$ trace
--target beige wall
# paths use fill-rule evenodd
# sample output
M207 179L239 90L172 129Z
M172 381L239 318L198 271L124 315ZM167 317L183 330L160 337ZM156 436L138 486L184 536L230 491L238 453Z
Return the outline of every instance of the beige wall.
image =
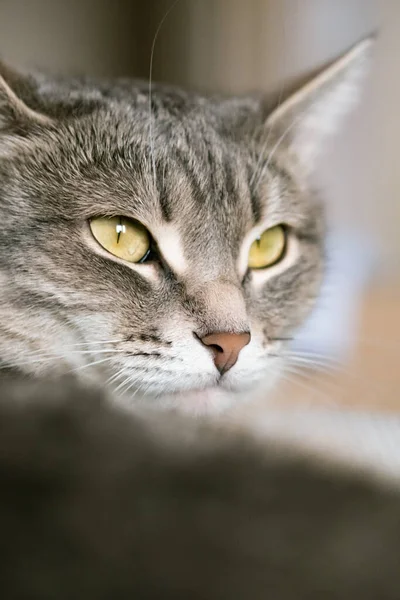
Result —
M179 0L164 23L157 42L154 60L154 77L200 88L239 92L259 88L267 90L278 89L282 82L313 69L336 55L366 33L381 26L375 61L362 106L330 149L321 166L321 179L335 219L350 226L359 227L381 246L384 257L383 266L392 272L400 272L400 168L397 164L397 146L400 133L400 77L398 59L400 52L400 2L396 0ZM0 54L15 64L44 67L65 72L87 72L101 75L126 74L147 77L153 36L158 24L174 0L0 0Z
M2 57L17 64L43 67L55 71L90 73L99 75L122 74L126 72L134 73L137 69L138 59L136 48L137 3L127 0L0 0L0 53Z

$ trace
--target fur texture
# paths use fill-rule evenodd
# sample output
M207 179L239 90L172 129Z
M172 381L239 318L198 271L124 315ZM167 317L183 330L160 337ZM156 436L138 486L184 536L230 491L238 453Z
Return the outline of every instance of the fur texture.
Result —
M18 383L0 386L0 546L2 558L0 569L0 597L11 600L70 600L131 599L264 600L271 597L281 600L355 600L399 600L400 582L398 575L400 500L398 491L378 486L351 472L342 472L292 455L278 445L259 446L244 436L240 440L192 419L157 417L147 422L110 407L99 394L74 387Z
M156 404L156 400L191 411L217 410L254 388L273 386L284 364L284 340L292 336L311 309L318 292L323 267L324 227L321 204L308 179L327 134L335 130L341 117L354 102L369 53L370 40L362 43L272 112L264 97L213 98L156 85L150 99L147 83L124 81L59 80L41 75L19 75L4 66L0 68L0 314L0 361L3 367L33 376L60 375L73 371L79 379L95 379L114 386L115 395L128 404L146 392L146 402ZM156 241L152 259L141 265L132 265L110 255L93 239L87 222L90 217L122 215L142 221ZM251 271L246 268L250 245L264 229L283 223L290 231L285 259L270 269ZM241 352L236 365L223 376L216 370L211 353L197 338L216 332L251 332L251 342Z

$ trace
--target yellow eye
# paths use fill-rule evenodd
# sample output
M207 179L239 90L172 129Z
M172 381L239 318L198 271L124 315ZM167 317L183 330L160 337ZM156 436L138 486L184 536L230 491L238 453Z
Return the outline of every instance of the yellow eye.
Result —
M115 256L123 260L133 263L137 263L143 260L149 252L151 241L150 235L146 228L140 223L134 220L121 216L108 218L104 217L94 218L90 220L90 226L93 236L102 247Z
M250 248L248 262L248 267L251 269L263 269L271 266L280 260L284 255L286 243L286 233L284 228L282 225L278 225L263 232L258 239L254 241Z

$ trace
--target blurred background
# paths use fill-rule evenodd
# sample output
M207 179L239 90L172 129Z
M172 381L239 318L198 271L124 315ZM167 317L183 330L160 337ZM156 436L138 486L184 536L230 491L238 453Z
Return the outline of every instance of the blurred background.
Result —
M179 0L176 4L171 0L0 0L0 53L3 59L18 67L39 68L61 73L148 78L152 44L158 28L153 65L154 79L206 90L241 93L255 90L276 91L328 62L371 31L379 31L375 59L359 110L353 114L321 160L317 183L323 190L329 210L331 234L329 238L330 266L319 305L311 320L299 335L300 350L311 357L321 354L345 364L332 374L324 372L325 359L310 369L308 364L279 391L279 402L295 399L302 402L331 402L345 406L361 405L383 409L400 408L400 170L397 148L400 137L400 64L400 2L396 0Z

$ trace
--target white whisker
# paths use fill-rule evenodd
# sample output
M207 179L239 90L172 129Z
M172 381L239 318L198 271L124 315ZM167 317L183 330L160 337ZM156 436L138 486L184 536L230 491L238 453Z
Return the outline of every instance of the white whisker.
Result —
M111 360L112 357L108 357L103 359L95 361L94 361L85 365L80 366L69 371L67 372L70 373L75 373L93 366L98 365Z
M152 85L153 63L155 48L158 37L162 27L171 12L179 1L180 0L175 0L173 4L169 8L160 22L155 33L152 44L151 49L149 72L149 126L150 148L151 157L154 182L154 185L156 185L156 170L155 159L154 146L153 125L152 98Z
M252 188L254 181L259 180L258 176L261 175L261 167L266 149L268 148L268 145L273 128L273 126L271 126L268 131L265 142L261 149L260 155L258 160L252 177L250 181L250 188ZM285 16L282 11L280 23L282 28L282 37L284 41L284 46L286 46L285 42L286 38L285 21ZM274 110L277 110L281 105L283 95L284 87L284 79L282 76L282 81L279 94L277 105ZM284 63L282 66L282 70L284 74L286 70L286 65L288 53L286 52L284 55Z
M120 343L125 341L125 340L121 338L122 339L107 340L101 341L83 342L71 344L66 344L65 348L71 348L79 346L90 346L103 345L109 343Z
M263 168L262 168L255 187L254 192L257 189L264 175L264 173L268 171L268 168L277 150L281 144L290 132L306 113L301 113L295 117L289 125L284 131L272 148L269 154L266 162Z
M106 385L110 385L117 381L117 380L127 372L131 371L131 367L130 367L125 366L120 369L113 375L107 379L105 383Z
M322 370L329 370L331 371L338 367L337 366L319 359L305 357L297 356L288 356L287 358L290 362Z
M291 377L286 374L282 374L281 377L285 380L289 382L290 384L294 384L303 389L309 393L311 392L312 396L308 399L312 400L315 396L316 393L324 400L326 404L330 405L334 405L336 403L330 399L323 391L311 385L304 383L304 381L299 381L298 376L299 378L300 374L297 370L293 372L290 368L286 368L286 371L290 374L294 375L294 377Z
M12 364L5 364L0 365L0 370L4 369L8 369L16 367L28 366L28 365L40 363L45 362L49 362L63 358L60 356L54 356L50 357L46 356L41 358L33 360L25 361L23 362L15 361L14 360Z
M130 383L132 380L133 379L136 381L137 378L133 378L132 379L132 374L129 374L122 382L122 383L117 386L114 390L115 393L122 392L127 383Z

